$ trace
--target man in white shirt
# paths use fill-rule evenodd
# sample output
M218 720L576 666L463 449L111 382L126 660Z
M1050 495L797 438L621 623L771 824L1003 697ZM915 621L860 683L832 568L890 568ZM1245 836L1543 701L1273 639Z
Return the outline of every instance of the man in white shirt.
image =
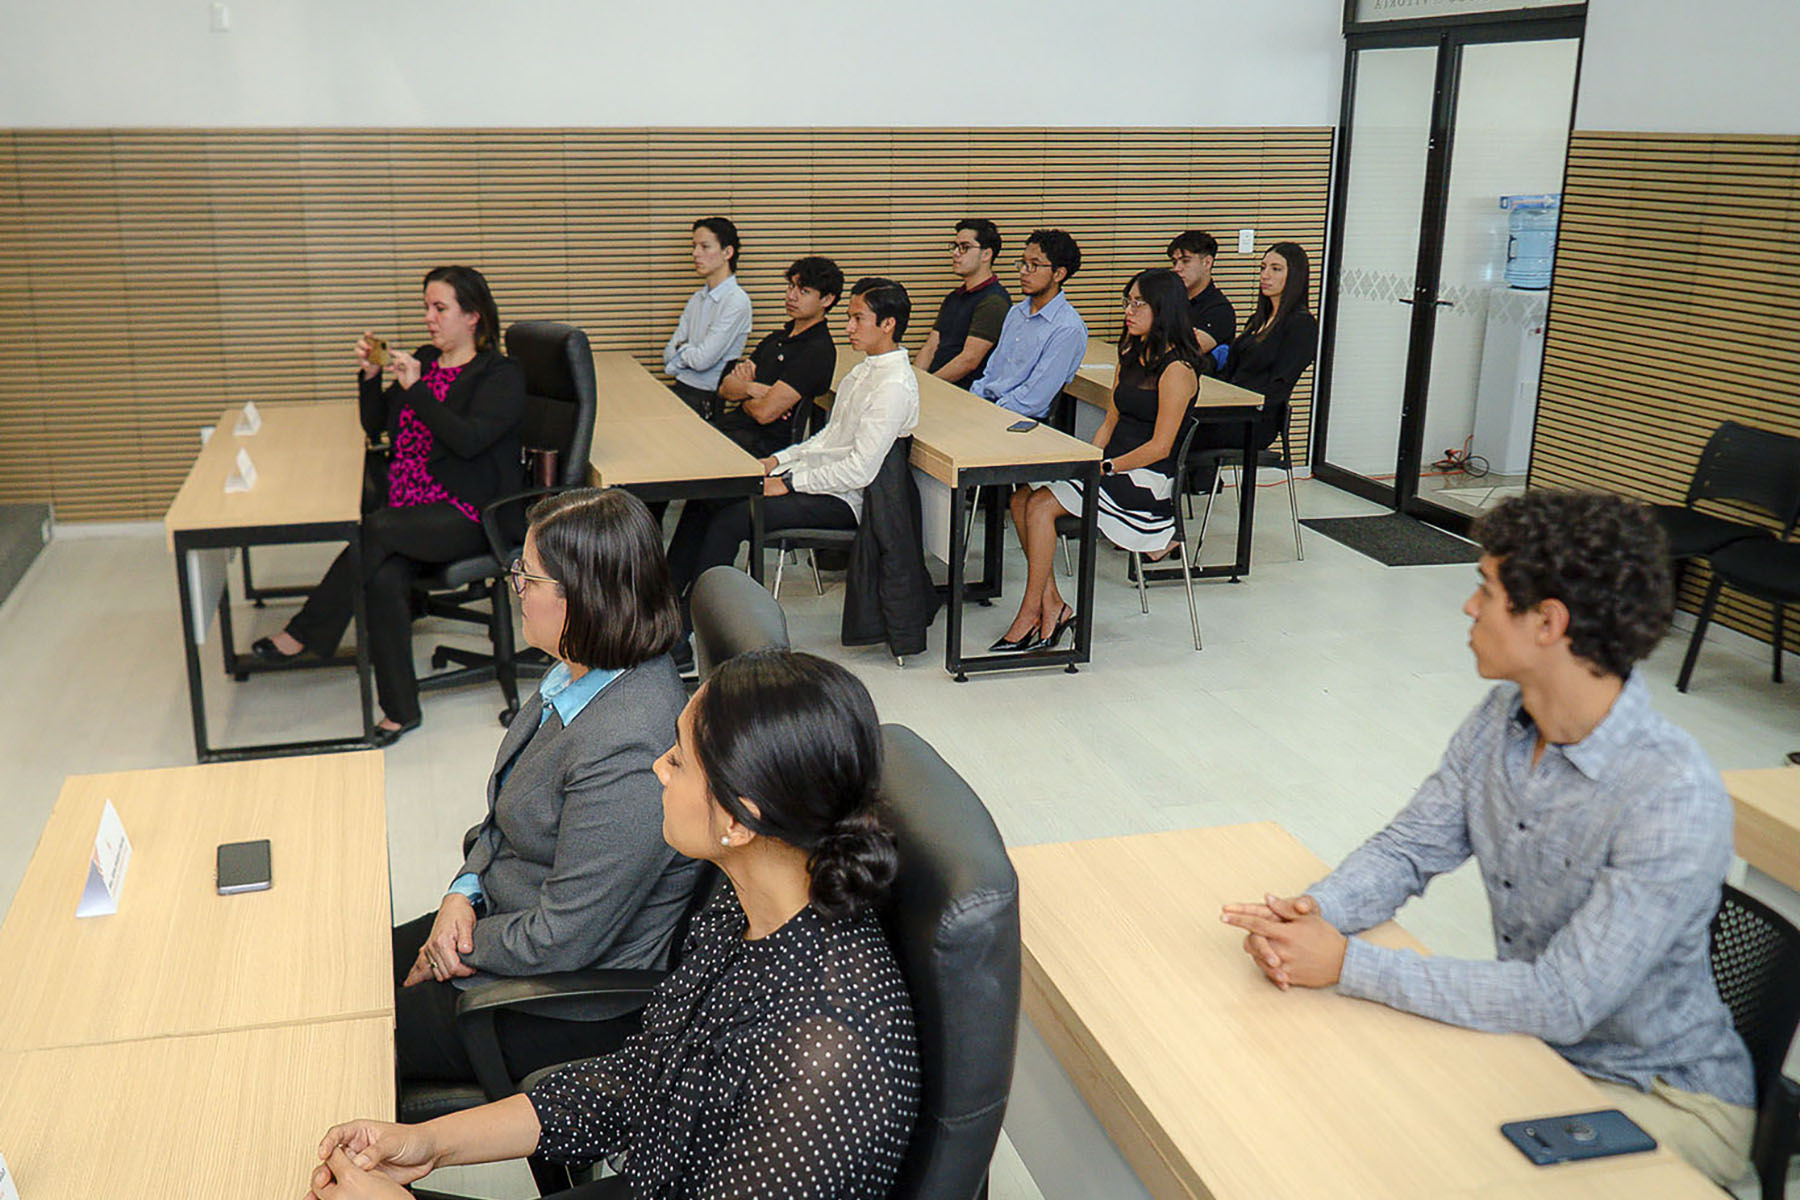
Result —
M702 416L710 418L717 403L717 389L725 365L742 354L752 323L751 299L734 278L741 246L737 229L729 218L705 217L692 224L692 253L695 271L705 284L690 297L663 354L665 370L674 380L670 388Z
M910 316L910 300L903 286L886 278L861 279L852 289L845 330L851 348L866 355L842 380L826 426L813 436L764 459L763 519L766 534L794 528L855 528L861 516L862 490L873 481L894 441L913 432L919 417L919 391L912 365L900 343ZM686 521L669 546L670 569L687 620L688 593L694 580L712 566L732 563L752 530L749 500L720 503L700 536L682 536L700 526Z

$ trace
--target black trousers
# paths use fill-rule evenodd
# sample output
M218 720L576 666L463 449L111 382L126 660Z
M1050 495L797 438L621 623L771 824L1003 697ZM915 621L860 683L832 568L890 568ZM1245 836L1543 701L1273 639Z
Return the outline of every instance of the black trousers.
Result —
M750 500L688 500L671 538L668 554L673 583L681 599L685 623L688 593L694 580L711 566L734 564L741 546L750 539L752 524ZM784 529L803 528L855 529L857 516L846 502L835 496L792 492L762 499L765 534L771 536Z
M411 584L421 564L439 565L479 553L487 547L481 529L447 502L404 508L378 507L361 520L362 568L360 580L347 549L340 554L286 629L312 653L325 657L334 654L353 616L356 587L364 589L370 657L380 705L387 718L404 725L418 721L420 713L411 642Z
M700 416L710 421L716 416L719 400L716 390L709 390L693 386L677 380L669 384L670 389Z
M459 991L452 983L428 979L407 989L400 986L429 935L436 915L431 912L393 930L397 1075L402 1084L411 1081L472 1081L475 1073L456 1028L455 1010ZM541 1068L611 1053L638 1027L637 1015L592 1022L570 1021L516 1012L502 1012L496 1016L496 1034L509 1075L516 1081Z

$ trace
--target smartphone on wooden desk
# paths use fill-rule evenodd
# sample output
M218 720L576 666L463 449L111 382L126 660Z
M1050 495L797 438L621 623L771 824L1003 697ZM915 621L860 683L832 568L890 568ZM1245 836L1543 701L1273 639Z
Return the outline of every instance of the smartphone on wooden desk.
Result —
M1618 1109L1554 1116L1503 1124L1500 1131L1529 1159L1539 1166L1648 1151L1656 1148L1656 1140Z
M218 894L225 895L269 889L272 885L270 843L268 838L254 841L220 844L216 853L216 877Z

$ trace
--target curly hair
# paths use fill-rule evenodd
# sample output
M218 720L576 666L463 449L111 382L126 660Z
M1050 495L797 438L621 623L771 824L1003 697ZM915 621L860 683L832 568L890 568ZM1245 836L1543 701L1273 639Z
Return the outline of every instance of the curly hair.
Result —
M789 267L785 277L787 281L799 287L811 288L819 293L821 297L830 296L830 302L824 306L828 310L835 305L842 294L845 282L843 272L833 260L818 256L807 256L797 260Z
M1065 286L1079 269L1081 261L1081 253L1075 238L1062 229L1036 229L1027 237L1025 246L1037 245L1048 260L1052 269L1061 268L1066 272L1062 282Z
M1643 504L1605 493L1535 490L1501 504L1478 520L1472 533L1485 552L1498 560L1496 572L1515 614L1553 598L1561 602L1569 612L1568 634L1572 653L1599 672L1623 678L1655 648L1667 629L1674 608L1666 538L1652 510Z

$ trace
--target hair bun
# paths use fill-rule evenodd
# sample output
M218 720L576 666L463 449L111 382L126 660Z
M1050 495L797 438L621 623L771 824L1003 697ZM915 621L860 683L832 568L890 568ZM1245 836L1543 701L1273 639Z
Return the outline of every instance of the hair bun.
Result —
M884 897L897 872L897 855L894 836L881 819L877 803L861 807L838 822L811 852L808 861L812 903L828 917L836 918L852 914Z

